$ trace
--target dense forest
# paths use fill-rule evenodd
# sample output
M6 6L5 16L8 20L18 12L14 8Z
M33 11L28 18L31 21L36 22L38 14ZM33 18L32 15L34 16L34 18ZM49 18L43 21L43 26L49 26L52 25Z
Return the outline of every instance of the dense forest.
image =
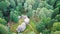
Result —
M60 0L0 0L0 34L60 34Z

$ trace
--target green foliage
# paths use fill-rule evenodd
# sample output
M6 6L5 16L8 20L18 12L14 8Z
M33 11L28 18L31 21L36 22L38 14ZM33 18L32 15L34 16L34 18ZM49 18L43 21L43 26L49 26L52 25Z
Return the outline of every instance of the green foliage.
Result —
M60 22L60 14L58 14L55 18L56 20Z
M10 4L11 7L14 8L16 7L15 1L13 0L9 0Z
M7 25L7 21L4 19L0 18L0 24Z
M16 9L19 13L19 15L26 13L25 12L24 6L22 6L22 3L18 3L18 6L17 4Z
M48 4L52 5L53 6L56 0L48 0Z
M53 12L53 10L45 8L45 7L41 8L37 8L36 10L30 10L28 13L29 16L33 16L38 18L42 19L46 18L51 17L51 16ZM31 15L29 15L29 14L30 14Z
M22 7L22 3L20 3L16 6L16 10L20 11Z
M50 34L60 34L60 31L56 31L54 32Z
M41 21L36 27L36 28L38 32L43 32L43 34L44 34L43 30L45 29L51 29L52 26L53 28L53 23L57 21L54 19L51 20L51 18L44 18L39 21ZM47 33L46 31L45 33ZM47 31L48 31L49 30L47 30Z
M6 1L4 0L0 0L0 2L2 1Z
M51 17L51 16L53 12L53 10L49 10L46 8L41 8L40 13L39 11L40 15L39 13L41 19Z
M30 5L26 8L28 9L27 16L30 17L33 15L32 12L32 5Z
M10 17L11 21L18 22L18 12L13 10L10 12Z
M36 10L38 8L40 1L41 0L37 0L33 1L36 2L32 5L34 10Z
M38 6L39 8L43 8L44 7L48 9L52 9L54 8L45 1L41 1Z
M55 1L54 7L54 11L52 15L52 18L55 18L57 14L60 14L60 0L55 0L57 1L53 0Z
M42 34L50 34L50 31L46 29L44 30L43 30Z
M56 31L60 31L60 22L55 22L53 25L53 29Z
M1 24L0 25L0 34L9 34L8 28L5 26Z
M60 7L60 0L56 0L56 7Z
M46 8L44 7L40 9L39 14L37 12L37 14L40 18L41 19L40 22L41 20L40 24L38 24L36 28L38 30L36 31L42 32L45 28L50 29L52 26L54 22L53 21L55 20L51 20L51 16L53 12L53 10L49 9L49 10ZM41 24L41 22L42 22L42 23Z
M45 28L45 23L41 22L38 24L37 23L36 29L38 32L42 32Z
M55 6L58 7L60 8L60 3L59 3Z
M29 11L27 14L28 17L31 17L32 15L32 11Z
M54 19L48 18L44 18L40 20L44 23L45 23L45 27L48 29L52 29L50 28L52 27L54 22L56 22L56 20Z
M3 10L7 8L10 4L8 1L1 1L0 4L0 10L3 9Z
M26 0L26 3L28 3L28 5L33 5L35 1L36 0Z
M54 9L54 11L51 16L52 19L56 17L57 14L59 14L59 8L58 7Z
M0 14L2 18L2 15L5 19L6 16L9 16L9 11L10 13L9 8L6 7L9 7L10 3L6 0L3 1L1 1L0 4L0 11L1 9Z
M29 32L26 34L35 34L35 32L33 31Z
M3 14L1 10L0 12L0 18L4 17L3 16Z
M54 19L50 19L48 23L46 23L46 26L49 30L52 26L53 28L53 24L58 21ZM48 20L47 19L47 21L48 21Z
M45 27L48 28L52 28L49 26L52 26L52 21L50 24L51 18L44 18L43 17L42 22L45 23Z

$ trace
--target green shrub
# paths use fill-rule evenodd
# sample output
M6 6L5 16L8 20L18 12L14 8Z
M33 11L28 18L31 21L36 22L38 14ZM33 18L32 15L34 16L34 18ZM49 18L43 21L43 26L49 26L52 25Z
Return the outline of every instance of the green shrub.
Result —
M56 17L57 14L59 14L59 8L58 7L54 9L54 11L51 16L52 19Z
M60 14L59 14L54 18L60 22Z
M3 16L3 14L1 10L0 12L0 18L4 17Z
M54 11L49 9L49 11L47 8L43 7L42 9L41 7L39 14L40 12L39 16L41 19L50 17L51 19L51 16L53 12Z
M10 5L8 1L1 1L0 4L0 9L4 9L3 10L5 9Z
M53 24L58 21L54 19L52 19L46 24L47 28L51 29L49 28L53 27Z
M10 13L10 17L11 21L16 22L14 23L18 22L18 12L16 11L11 11Z
M32 17L32 11L29 11L27 14L28 17Z
M51 18L44 18L43 17L42 22L45 23L45 27L48 29L49 28L51 28L52 24L53 23L49 21L51 21Z
M56 6L54 7L60 7L60 0L56 0Z
M42 34L50 34L51 33L50 30L45 29L45 30L42 31Z
M39 8L43 8L44 7L48 9L53 9L53 6L49 5L46 1L41 1L38 6Z
M56 31L60 31L60 22L55 22L53 25L53 29Z
M7 23L8 22L4 19L0 18L0 24L6 25Z
M29 32L26 34L35 34L35 32L33 31Z
M10 4L11 7L14 8L16 7L15 1L13 0L9 0Z
M60 31L56 31L54 32L50 34L60 34Z
M40 22L40 23L36 25L36 29L38 32L42 32L45 28L45 24L42 22Z
M25 10L23 5L22 7L22 3L18 3L18 6L17 4L16 9L20 15L25 13Z
M6 28L7 27L1 24L0 25L0 34L8 34L8 29Z
M32 10L32 5L29 5L27 8L28 11L27 14L28 17L32 17L33 13L32 15L33 10L32 12L33 8Z
M1 1L0 4L0 9L3 15L4 16L5 16L9 15L9 11L10 13L8 6L9 8L10 3L6 0L5 1Z
M48 0L48 4L52 5L53 6L56 0Z
M60 7L60 3L59 2L56 6L56 7Z

